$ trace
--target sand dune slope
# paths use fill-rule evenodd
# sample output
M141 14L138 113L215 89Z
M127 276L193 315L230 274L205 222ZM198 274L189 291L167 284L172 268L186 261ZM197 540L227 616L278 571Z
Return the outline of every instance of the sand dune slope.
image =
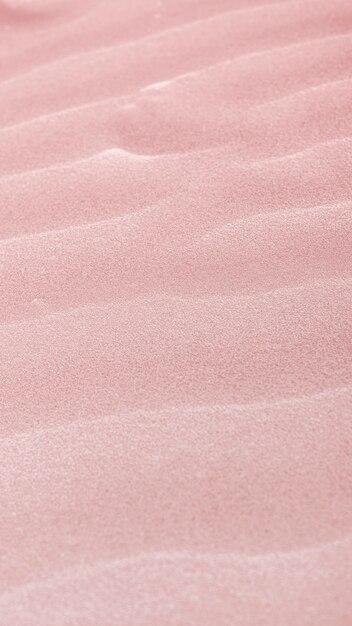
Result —
M0 626L352 626L352 5L350 0L98 0L0 0Z

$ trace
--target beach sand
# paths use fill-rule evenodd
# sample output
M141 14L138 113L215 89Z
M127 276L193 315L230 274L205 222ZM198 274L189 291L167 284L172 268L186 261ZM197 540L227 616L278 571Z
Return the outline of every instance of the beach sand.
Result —
M348 0L2 0L0 7L0 626L352 626L352 2Z

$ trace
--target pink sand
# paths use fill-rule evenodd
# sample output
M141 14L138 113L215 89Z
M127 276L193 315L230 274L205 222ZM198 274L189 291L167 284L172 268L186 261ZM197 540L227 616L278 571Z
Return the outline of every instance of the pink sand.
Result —
M0 11L0 626L352 626L352 0L1 0Z

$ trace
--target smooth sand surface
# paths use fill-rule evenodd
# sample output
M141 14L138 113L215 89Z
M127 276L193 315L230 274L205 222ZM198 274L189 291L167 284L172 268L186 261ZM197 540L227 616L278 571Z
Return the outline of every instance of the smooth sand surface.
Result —
M0 626L352 626L352 2L345 0L1 0L0 7Z

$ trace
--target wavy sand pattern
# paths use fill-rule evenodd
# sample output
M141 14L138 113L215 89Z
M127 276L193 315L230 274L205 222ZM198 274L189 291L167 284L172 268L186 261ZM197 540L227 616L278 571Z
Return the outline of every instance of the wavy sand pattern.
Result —
M352 626L352 2L346 0L4 0L0 1L0 354L0 625L7 626Z

